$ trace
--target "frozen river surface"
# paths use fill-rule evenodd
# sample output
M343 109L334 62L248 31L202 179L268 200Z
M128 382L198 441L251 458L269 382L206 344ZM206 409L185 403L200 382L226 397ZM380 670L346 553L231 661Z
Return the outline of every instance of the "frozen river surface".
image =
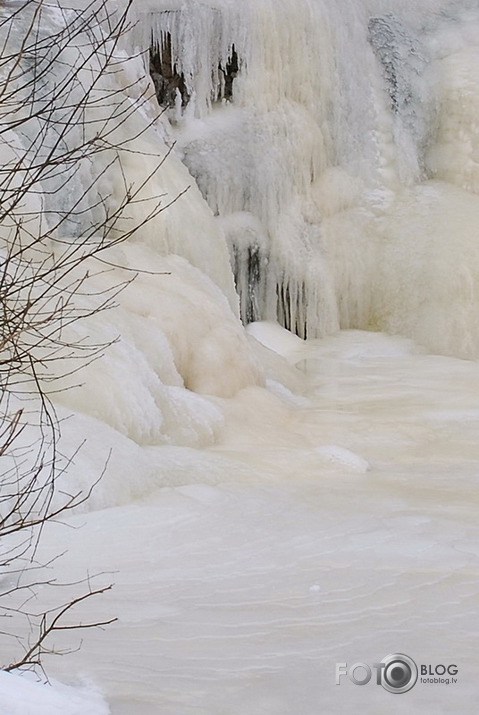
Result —
M92 617L117 615L119 620L104 631L86 632L80 652L49 661L50 672L64 681L81 674L101 687L115 715L329 715L333 713L475 713L479 577L477 509L479 398L479 366L473 362L423 354L408 341L353 330L328 339L303 343L268 324L251 328L259 339L287 356L301 399L285 393L282 399L260 388L249 388L222 408L229 412L223 437L216 447L202 451L163 448L179 484L152 490L143 500L74 517L78 530L52 526L44 540L45 549L68 548L68 558L61 568L73 577L101 571L113 572L114 590L89 606ZM408 654L418 665L457 664L457 683L419 683L409 692L398 697L372 682L360 688L345 677L335 685L336 662L372 664L395 652ZM186 453L191 455L192 471L177 466L187 462Z

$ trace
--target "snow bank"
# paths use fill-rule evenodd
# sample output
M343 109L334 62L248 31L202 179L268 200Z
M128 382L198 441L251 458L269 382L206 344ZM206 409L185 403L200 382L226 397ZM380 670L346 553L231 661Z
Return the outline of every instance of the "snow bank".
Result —
M0 715L106 715L110 714L110 709L100 695L89 688L78 688L70 687L54 681L50 684L34 681L28 674L22 675L13 674L0 671Z

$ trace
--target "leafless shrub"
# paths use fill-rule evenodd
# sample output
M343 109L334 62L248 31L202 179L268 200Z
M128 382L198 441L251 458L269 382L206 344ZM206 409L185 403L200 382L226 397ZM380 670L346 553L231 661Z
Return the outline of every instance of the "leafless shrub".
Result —
M96 624L64 625L64 616L85 600L110 588L95 588L86 580L86 592L47 612L36 614L29 607L39 585L55 586L55 581L42 581L34 561L41 532L47 522L58 519L88 500L89 493L60 493L57 485L69 462L58 458L59 423L50 397L55 388L85 364L101 355L108 345L69 339L69 327L113 305L121 284L91 296L92 260L97 260L98 272L112 269L105 252L140 229L168 206L161 195L145 201L143 191L166 158L159 156L140 184L129 185L122 167L122 160L132 149L132 143L145 128L144 121L136 135L132 119L148 99L145 91L131 101L126 88L114 81L122 63L118 45L128 29L130 0L124 12L112 12L106 0L94 0L82 10L63 10L42 0L5 1L0 8L0 464L0 576L7 584L0 592L0 618L27 617L33 628L27 643L20 643L23 652L4 665L7 669L41 664L42 655L53 650L47 641L58 630L92 626ZM121 188L114 197L97 187L112 174ZM129 214L129 209L142 204L142 219L135 221ZM16 606L10 606L12 595L18 597Z

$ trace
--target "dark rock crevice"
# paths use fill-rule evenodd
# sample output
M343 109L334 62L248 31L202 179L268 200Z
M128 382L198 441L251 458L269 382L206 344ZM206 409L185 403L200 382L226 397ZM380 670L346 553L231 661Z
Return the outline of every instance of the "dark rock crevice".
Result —
M286 279L277 285L276 289L277 301L277 320L284 328L303 339L307 339L308 335L308 328L305 316L305 310L307 298L307 292L305 284L301 283L299 291L292 290L290 284Z
M170 33L165 33L160 44L152 45L150 49L150 55L149 68L151 77L153 81L157 98L159 105L166 108L175 106L177 100L178 92L181 97L181 104L183 108L188 104L190 97L186 87L184 75L178 71L172 52L172 41Z
M233 244L232 251L232 265L235 282L236 291L240 297L241 319L244 325L263 319L262 313L263 297L262 293L263 289L262 283L263 273L267 260L263 255L258 245L254 244L248 246L246 250L246 258L244 255L244 249L240 249Z
M222 79L218 91L217 101L225 100L231 102L233 101L233 89L234 81L239 72L240 68L239 58L234 43L231 49L231 53L224 68L220 63L218 70Z
M191 98L186 83L184 75L178 68L173 55L171 34L167 32L162 35L161 43L152 43L149 55L149 70L155 89L156 96L160 106L164 108L173 108L177 103L179 93L181 100L181 105L183 109L187 106ZM218 72L216 86L211 101L216 103L224 101L233 102L234 82L240 71L240 59L233 43L228 59L225 64L219 63L217 68Z

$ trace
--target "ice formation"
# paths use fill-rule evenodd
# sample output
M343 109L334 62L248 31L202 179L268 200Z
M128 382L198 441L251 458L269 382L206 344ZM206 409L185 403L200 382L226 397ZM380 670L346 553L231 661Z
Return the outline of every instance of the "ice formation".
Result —
M479 17L471 3L403 3L399 9L386 2L280 2L166 2L159 0L133 5L132 26L115 53L115 71L101 75L95 93L119 92L107 123L111 144L121 145L120 158L108 165L109 154L99 156L98 179L85 196L100 210L95 191L111 211L120 204L126 187L139 195L118 230L137 224L142 227L110 257L119 268L91 280L92 293L126 279L133 268L146 271L118 297L119 307L74 329L73 340L89 335L100 344L122 339L84 373L84 387L62 395L61 401L106 423L142 444L177 443L203 446L215 439L221 419L209 396L229 397L245 386L264 383L264 375L237 320L238 310L244 322L277 321L302 338L332 334L339 328L377 329L405 335L438 352L472 358L479 352L479 331L475 319L479 257L476 238L477 95L474 88L478 44L471 28ZM71 127L65 142L77 142L81 125L93 134L106 110L100 103L85 106L82 123ZM153 79L148 76L150 53L156 53L155 73L171 84L164 114L158 119ZM92 173L85 159L72 173L72 193L85 191ZM166 210L142 226L142 218L160 195ZM101 72L95 56L82 69L81 82ZM44 24L65 22L53 5L48 5ZM66 48L68 61L74 64L84 50L77 46ZM60 228L70 241L79 229L68 222ZM53 66L49 82L62 82L62 70ZM125 121L120 111L125 98L133 109ZM55 185L51 178L45 187L47 205ZM14 140L3 148L6 163L14 147Z
M137 224L134 234L104 255L104 264L90 260L80 269L89 273L82 308L95 308L101 295L124 283L112 308L65 328L63 335L74 343L106 345L105 355L58 383L52 396L60 419L65 490L86 489L106 470L87 507L93 513L75 516L85 535L69 537L71 582L80 577L76 568L119 569L121 622L104 652L99 644L95 663L121 713L158 711L166 700L165 713L227 711L284 714L298 710L298 692L309 701L304 712L316 715L317 661L330 667L340 634L352 645L360 633L372 654L375 611L368 599L377 598L383 648L398 608L406 631L416 633L418 618L395 600L407 580L407 608L420 591L432 595L424 610L434 623L457 617L455 604L477 596L472 578L472 517L465 505L476 476L476 364L423 354L427 351L464 358L479 358L478 125L479 13L476 0L318 0L137 0L132 7L132 26L111 58L115 71L99 76L100 56L89 57L72 92L95 83L94 101L71 126L65 145L93 138L98 125L109 132L112 150L65 167L71 181L58 206L58 175L33 188L2 226L1 243L11 240L16 211L25 213L29 234L42 230L37 219L41 205L49 215L68 210L68 202L84 194L82 220L63 222L56 238L72 248L88 222L117 209L126 191L138 196L115 227L119 236ZM46 2L42 34L71 20L87 0ZM46 85L57 87L67 66L83 61L94 28L65 51L63 68L53 63ZM26 135L9 129L0 148L2 164L11 167L23 150ZM52 557L61 539L59 524L46 537L46 552ZM6 44L17 42L29 19L19 14ZM301 671L293 696L285 685L283 660L289 672ZM114 661L129 641L138 663ZM163 677L161 684L142 647L147 642ZM470 628L465 616L455 632L456 646ZM1 17L22 6L17 0L4 1ZM165 210L143 223L160 196ZM449 587L447 568L463 570ZM107 9L124 8L124 0L108 0ZM51 135L31 151L47 152ZM322 595L330 599L325 630ZM390 566L390 552L398 556L397 571ZM329 692L325 707L329 712L336 702ZM451 488L451 470L458 471L458 484ZM389 532L383 514L394 513ZM231 622L231 612L241 614L241 623ZM344 497L345 483L355 499Z
M168 63L184 83L184 98L168 107L172 134L185 162L227 238L244 320L276 320L302 337L328 334L340 327L374 328L409 335L435 351L464 356L478 355L479 339L474 320L478 260L474 225L476 208L477 94L474 90L478 45L472 29L478 21L476 6L468 2L393 3L373 1L338 3L304 0L299 3L271 2L166 2L159 0L138 6L132 44L143 50L168 46ZM224 82L233 53L236 63L231 92L225 99Z

